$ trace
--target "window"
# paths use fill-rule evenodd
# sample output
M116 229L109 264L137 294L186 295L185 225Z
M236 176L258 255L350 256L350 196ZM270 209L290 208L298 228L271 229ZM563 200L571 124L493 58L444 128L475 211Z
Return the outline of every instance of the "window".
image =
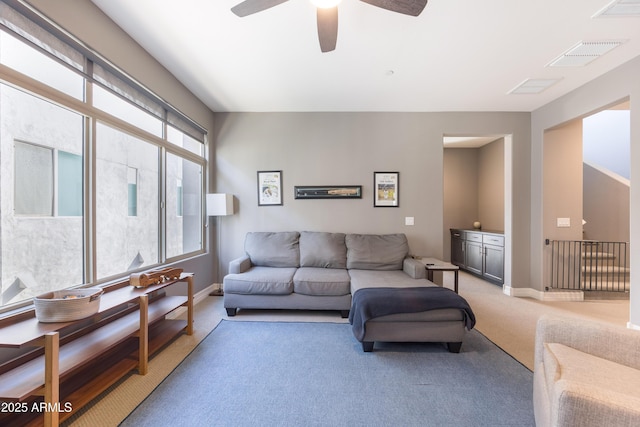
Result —
M127 184L128 212L128 216L137 216L137 177L138 173L136 168L128 167L127 170Z
M98 86L94 86L94 105L102 110L119 118L127 121L157 136L162 136L162 125L161 121L112 93Z
M62 151L58 151L57 175L58 177L57 194L58 206L58 216L81 216L83 207L82 201L83 179L82 171L83 173L82 156Z
M196 250L202 246L202 235L201 231L203 226L201 197L202 191L202 166L173 154L168 153L166 162L167 166L167 180L178 184L167 189L167 213L166 217L167 257L179 256Z
M0 158L14 160L4 162L0 172L0 230L1 300L3 305L31 298L54 289L84 284L84 246L82 204L82 156L70 152L83 153L83 116L13 88L0 84L0 103L3 107L0 112Z
M167 126L167 140L172 143L180 147L183 147L191 152L201 156L202 155L203 145L197 140L191 137L185 133L171 126Z
M203 208L206 159L204 154L205 130L99 55L50 22L38 26L45 21L24 2L12 3L19 11L0 1L0 63L12 70L8 73L0 71L0 157L3 161L0 173L0 293L2 306L19 303L27 304L32 297L49 291L76 286L95 286L112 279L125 277L133 270L148 268L203 252L204 221Z
M49 56L45 55L26 43L9 34L0 31L0 60L3 64L8 66L69 95L77 99L82 99L84 93L83 78L63 65L57 62Z
M183 216L184 208L184 204L183 189L182 180L180 179L176 179L176 205L177 203L176 209L176 213L177 217L181 217Z
M96 228L97 279L101 279L110 277L129 270L132 265L136 268L151 266L160 262L158 229L159 225L159 147L109 126L98 122L96 134Z
M57 216L82 216L82 156L66 152L19 141L16 141L14 149L15 157L15 172L14 211L16 215L35 216L53 216L57 207ZM55 176L57 176L57 185L54 197L54 188ZM57 206L53 201L57 199ZM58 158L55 164L54 158Z

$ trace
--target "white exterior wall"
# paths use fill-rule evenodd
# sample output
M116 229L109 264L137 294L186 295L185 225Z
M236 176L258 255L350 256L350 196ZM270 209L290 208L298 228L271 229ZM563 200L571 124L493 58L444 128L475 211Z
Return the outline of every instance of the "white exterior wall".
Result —
M14 140L22 141L62 150L76 154L82 154L82 117L3 85L0 90L1 164L0 216L2 249L0 260L3 300L6 304L7 297L19 290L14 288L9 294L3 294L18 278L26 287L18 299L23 299L63 286L83 283L83 264L82 217L34 217L14 215Z

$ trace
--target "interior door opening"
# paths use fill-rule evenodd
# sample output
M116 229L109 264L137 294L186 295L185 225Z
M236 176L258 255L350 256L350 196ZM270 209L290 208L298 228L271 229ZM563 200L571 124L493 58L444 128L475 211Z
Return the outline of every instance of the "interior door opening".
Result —
M543 282L546 290L580 291L586 297L604 292L628 293L630 284L629 276L630 206L630 118L629 101L627 100L545 131L543 156L543 230L546 244L543 274ZM578 248L561 257L554 256L562 248Z
M444 200L443 227L444 245L443 252L446 260L455 263L451 258L452 254L458 254L466 249L455 247L463 244L466 248L467 243L461 243L451 237L450 229L488 232L497 234L501 252L498 270L502 270L502 277L496 274L495 264L491 261L487 277L495 282L509 286L511 282L511 189L512 139L511 135L488 135L478 136L444 135L443 140ZM482 252L482 260L488 254L493 255L493 246L486 247L481 243L469 242L469 247ZM478 267L480 260L469 256L471 272L484 277L484 270Z

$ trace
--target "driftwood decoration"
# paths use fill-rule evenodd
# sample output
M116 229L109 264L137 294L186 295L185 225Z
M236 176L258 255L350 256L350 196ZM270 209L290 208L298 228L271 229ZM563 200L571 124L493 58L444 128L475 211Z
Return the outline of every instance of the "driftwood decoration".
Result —
M165 281L178 279L183 271L181 268L164 268L166 269L154 270L142 273L134 273L130 275L130 284L135 287L146 287L165 282Z

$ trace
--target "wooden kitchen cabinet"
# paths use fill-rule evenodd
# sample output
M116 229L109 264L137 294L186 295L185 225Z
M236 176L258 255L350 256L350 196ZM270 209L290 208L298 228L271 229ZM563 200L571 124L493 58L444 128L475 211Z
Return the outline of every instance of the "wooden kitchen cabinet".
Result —
M462 269L484 279L497 284L504 284L504 235L499 232L486 232L478 230L450 229L451 235L451 263L458 266Z

